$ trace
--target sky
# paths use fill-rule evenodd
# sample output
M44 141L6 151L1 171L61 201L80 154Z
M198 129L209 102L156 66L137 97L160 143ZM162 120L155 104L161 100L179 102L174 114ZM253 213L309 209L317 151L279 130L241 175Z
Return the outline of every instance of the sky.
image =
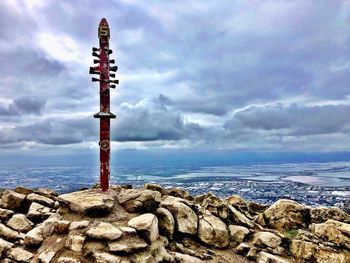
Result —
M270 151L326 152L349 151L350 144L350 1L297 1L261 0L207 1L160 1L116 0L103 1L81 0L1 0L0 5L0 136L0 153L1 157L19 154L24 156L70 154L76 155L98 151L99 122L91 116L99 110L99 88L88 73L93 60L91 48L98 45L97 30L100 19L104 17L108 20L111 33L110 46L114 52L111 56L119 67L117 74L120 83L115 90L111 90L111 111L118 116L111 123L112 151L128 150L199 151Z

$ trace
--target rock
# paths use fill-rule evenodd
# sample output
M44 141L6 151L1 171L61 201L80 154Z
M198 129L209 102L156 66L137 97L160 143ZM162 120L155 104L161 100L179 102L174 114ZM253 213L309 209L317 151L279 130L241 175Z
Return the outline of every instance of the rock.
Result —
M250 246L246 243L242 243L238 245L234 250L238 255L242 255L245 256L248 252L250 250Z
M26 234L24 240L24 242L25 246L30 247L36 247L40 246L43 241L44 237L43 236L43 227L44 226L40 225L35 228L34 228L27 233Z
M120 257L113 255L109 253L103 252L97 252L93 254L94 259L95 257L95 262L98 263L120 263L122 262Z
M185 200L181 199L182 198L177 198L169 196L169 197L165 198L161 203L161 207L163 207L169 210L172 214L175 220L176 224L175 223L176 231L177 231L181 233L186 234L196 235L198 227L198 218L194 211L188 206L182 202Z
M291 229L302 228L306 228L310 221L310 208L300 204L292 200L280 199L272 205L261 214L263 216L266 226L274 228L280 231L286 231Z
M350 262L350 252L346 251L337 251L327 248L319 248L319 250L317 254L315 255L316 261L318 263L346 263Z
M69 228L70 231L77 229L80 229L88 227L88 226L90 223L90 221L88 220L85 220L81 221L74 221L70 223Z
M14 230L25 233L32 229L33 223L27 219L25 215L21 214L15 214L17 215L13 215L11 219L7 222L7 226L8 226Z
M133 227L129 227L125 226L127 227L120 227L120 229L123 233L123 239L124 237L133 236L137 236L137 232L136 229L132 228Z
M173 255L176 261L174 262L181 263L202 263L203 261L195 257L189 255L183 254L176 252L172 252L171 254Z
M70 222L71 221L65 220L60 220L56 221L54 225L55 231L55 232L59 234L63 234L67 233L69 228Z
M90 227L90 228L86 233L88 237L97 239L114 240L118 239L122 234L122 231L118 228L109 223L101 222L95 227Z
M147 213L133 218L128 221L127 225L130 227L135 228L140 235L148 242L150 243L154 241L158 238L159 234L158 225L158 220L156 216L150 213Z
M28 195L27 198L28 201L35 202L44 205L44 206L53 207L54 203L54 201L53 200L49 198L35 193L32 193Z
M324 223L316 224L312 224L311 227L312 232L317 236L327 241L333 242L348 249L350 249L350 224L348 224L333 220L329 219Z
M1 200L1 205L5 208L13 210L20 208L23 202L26 197L25 195L21 194L11 190L6 190L3 194Z
M33 193L33 190L20 186L19 186L15 188L14 191L21 194L26 195Z
M18 248L12 248L9 253L9 258L10 258L18 262L28 263L34 256L34 254L30 252L23 249L16 247Z
M0 208L0 222L5 222L10 218L11 218L14 213L12 210L11 210Z
M87 190L60 195L57 200L63 205L65 205L73 212L95 217L107 215L110 213L114 205L113 191L107 192L102 192L96 189L91 190Z
M146 184L145 184L144 188L149 190L156 191L160 192L161 194L161 196L167 195L168 193L166 189L161 186L157 184L153 184L150 183Z
M43 195L47 197L57 197L58 195L59 194L55 191L51 189L45 188L40 188L35 191L35 192L40 195Z
M2 258L2 257L8 250L12 248L14 244L11 243L1 238L0 239L0 258Z
M133 238L123 239L109 243L108 245L110 253L111 252L118 253L118 252L131 253L139 252L141 250L145 249L148 245L145 241L137 237L135 237Z
M214 216L210 214L206 214L208 215L203 215L203 217L199 219L198 234L199 239L203 242L207 244L222 248L227 247L229 243L229 235L226 226L219 218Z
M67 248L73 251L80 252L81 252L85 240L85 236L79 235L69 235L66 241L65 246Z
M45 251L41 253L40 253L39 257L38 257L41 263L50 263L53 258L56 254L57 252L53 250L49 250L51 249Z
M267 247L274 248L278 247L281 243L282 242L281 238L274 234L269 232L259 232L254 235L254 238L252 242L255 246L260 247Z
M60 263L81 263L80 261L76 259L71 257L63 256L64 257L60 257L57 262Z
M162 234L167 236L172 237L175 227L175 221L173 216L170 212L170 211L162 207L161 207L157 209L156 213L158 220L159 230Z
M286 259L264 252L260 252L258 258L258 262L261 263L268 263L272 262L275 263L290 263L290 261Z
M35 202L32 202L27 213L27 218L34 222L41 222L44 218L43 209L46 208L42 205Z
M232 206L230 205L228 206L229 210L229 217L230 221L234 223L239 225L243 225L250 228L253 228L254 226L253 222L250 220L243 214L235 208Z
M168 195L176 197L183 198L181 199L193 200L193 196L192 198L189 193L186 191L180 188L172 188L167 191L167 193Z
M61 220L61 216L57 214L53 214L48 218L40 225L42 228L42 235L44 236L48 236L52 234L55 230L56 228L57 222Z
M310 260L315 255L318 250L318 245L308 241L300 240L293 239L290 244L289 249L290 252L296 259L300 259L305 261Z
M322 207L318 207L320 208L313 208L310 210L310 214L311 220L313 223L321 223L325 222L329 219L331 219L347 223L350 223L350 215L349 215L340 209L335 207L328 208Z
M242 226L234 225L229 225L230 235L230 239L236 241L240 243L242 243L246 237L250 232L248 228Z
M118 202L129 212L137 212L142 213L155 211L160 203L161 195L158 191L154 191L141 189L128 189L123 191L116 197L118 198Z
M19 233L0 223L0 237L5 239L6 240L10 241L14 241L20 238Z
M210 192L209 193L197 196L193 199L205 209L209 211L214 215L224 220L225 221L227 221L229 214L229 212L228 203L215 196L215 195Z

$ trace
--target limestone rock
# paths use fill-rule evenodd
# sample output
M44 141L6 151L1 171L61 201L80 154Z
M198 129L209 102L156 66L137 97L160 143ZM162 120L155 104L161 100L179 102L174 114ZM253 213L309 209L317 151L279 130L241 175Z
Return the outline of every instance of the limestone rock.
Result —
M95 257L95 262L98 263L121 263L121 258L112 254L105 252L97 252L93 254L94 259Z
M175 225L175 221L173 216L170 212L170 211L162 207L161 207L157 209L156 213L158 220L159 229L160 233L161 233L167 236L172 237L172 236L174 232Z
M158 191L154 191L141 189L128 189L123 191L116 197L118 198L118 202L129 212L140 212L138 213L150 212L155 211L158 206L160 202L161 196L161 195Z
M15 192L25 195L29 195L27 194L33 193L33 190L30 189L25 187L19 186L17 186L14 190Z
M297 228L307 227L310 220L310 208L309 208L294 201L285 199L280 199L272 205L261 214L263 217L267 226L277 229L281 231L284 231Z
M282 241L281 238L274 234L269 232L259 232L254 235L254 238L252 242L255 246L261 247L265 247L266 246L271 248L275 248L279 246L280 245Z
M44 251L41 253L40 253L39 257L38 257L41 263L50 263L53 258L56 254L57 252L53 250L49 250L51 249Z
M172 214L175 220L176 224L176 231L177 231L184 234L189 234L194 235L197 233L198 225L198 218L195 212L188 206L183 202L183 199L170 196L166 198L161 202L161 207L163 207L169 210Z
M290 244L289 249L290 253L297 259L305 260L306 261L311 259L316 253L318 249L318 248L317 244L310 242L302 240L293 239Z
M149 190L156 191L160 192L161 194L161 196L167 195L168 193L166 189L161 186L157 184L153 184L150 183L146 184L145 184L144 188Z
M246 243L242 243L238 245L234 250L237 254L245 256L247 254L251 247Z
M0 237L5 239L6 240L10 241L14 241L20 238L19 233L0 223Z
M133 218L128 221L128 226L136 229L138 233L150 243L154 241L158 238L159 234L158 225L158 220L156 216L150 213L147 213Z
M97 239L114 240L118 239L122 234L122 231L118 228L109 223L101 222L95 227L90 227L90 228L86 233L88 237Z
M19 209L22 204L26 196L24 195L11 190L6 190L3 194L1 200L1 205L5 208L13 210Z
M230 205L228 206L229 210L229 217L230 221L236 224L245 226L251 228L255 227L254 226L253 222L250 220L243 214L235 208L232 206Z
M25 233L32 229L33 223L27 219L25 215L21 214L14 214L11 219L7 222L7 226L17 231Z
M0 222L3 221L1 222L5 222L10 218L11 218L14 213L12 210L11 210L0 208Z
M87 228L90 223L90 221L88 220L84 220L80 221L74 221L70 223L69 228L70 231L78 229Z
M193 199L188 192L180 188L172 188L167 191L167 193L168 195L184 199L191 200Z
M139 251L145 249L148 245L145 241L137 237L132 238L122 239L121 239L117 241L111 242L108 245L110 253L111 252L117 253L119 252L130 253L134 253Z
M63 256L59 258L57 262L60 263L82 263L79 260L71 257L65 256Z
M228 203L215 196L215 195L210 192L209 193L201 195L195 197L195 201L205 209L209 211L214 215L224 220L228 220L229 212Z
M229 225L230 235L230 239L236 241L240 243L242 243L246 237L250 232L248 228L242 226L234 225Z
M25 236L24 240L24 244L28 247L36 247L40 246L43 241L44 237L43 236L43 226L41 225L39 225L28 232Z
M28 195L27 198L28 201L35 202L44 205L44 206L53 207L54 203L54 201L53 200L49 198L35 193L32 193Z
M91 216L103 216L109 214L113 208L114 204L113 192L102 192L96 189L91 190L87 190L75 192L67 194L59 195L58 199L60 203L67 206L73 212L84 214Z
M349 223L350 223L350 215L349 215L340 209L335 207L328 208L324 207L319 207L317 208L313 208L310 210L310 214L311 220L313 223L321 223L325 222L329 219L331 219L342 222Z
M80 252L81 252L85 240L85 236L81 235L69 235L66 241L65 246L67 248L73 251Z
M260 252L258 258L258 262L261 263L271 263L269 262L278 263L290 263L290 261L284 258L279 257L265 252Z
M316 260L317 263L346 263L350 262L350 252L348 251L335 251L331 249L327 248L320 248L318 252L315 256Z
M65 220L60 220L56 221L54 225L55 231L55 232L59 234L63 234L67 233L69 228L70 222L71 221Z
M199 219L198 234L200 240L205 243L211 245L222 248L227 247L229 243L229 235L226 226L219 218L214 216L210 214L206 214L208 215L203 215L203 217Z
M13 244L1 238L0 239L0 258L2 258L2 257L7 251L13 247Z
M176 262L181 263L202 263L203 261L195 257L189 255L183 254L176 252L174 252L170 254L173 254L176 261Z
M34 254L28 251L17 247L18 248L12 248L9 253L9 258L10 258L18 262L24 263L28 263L34 256Z

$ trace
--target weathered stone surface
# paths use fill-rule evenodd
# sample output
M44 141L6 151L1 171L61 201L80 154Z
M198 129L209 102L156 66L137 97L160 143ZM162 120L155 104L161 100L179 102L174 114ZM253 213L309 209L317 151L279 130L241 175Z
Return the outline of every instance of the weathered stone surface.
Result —
M30 247L36 247L40 246L43 241L44 237L43 236L43 227L44 226L40 225L31 230L27 233L26 233L24 241L25 246Z
M110 213L113 207L115 202L113 196L113 192L102 192L96 189L91 190L87 190L60 195L58 199L61 204L67 205L70 210L77 213L86 214L90 216L102 216L106 215Z
M219 218L214 216L210 214L207 214L202 216L199 220L198 232L198 236L201 241L207 244L222 248L227 247L229 243L229 235L226 226Z
M1 238L0 239L0 258L10 249L12 248L14 244L11 243Z
M190 200L194 199L193 198L189 193L183 189L179 188L170 188L169 190L168 188L167 194L171 196L180 198Z
M170 237L173 235L175 227L175 221L173 216L170 211L162 207L161 207L157 209L156 214L158 219L159 231L163 234Z
M166 195L168 194L167 190L161 186L157 184L153 184L150 183L146 184L145 184L144 188L149 190L156 191L160 192L161 194L161 196Z
M176 261L174 262L183 263L202 263L203 261L195 257L189 255L183 254L176 252L172 252L171 254L173 255Z
M131 253L137 252L146 248L148 245L145 241L137 237L132 237L134 238L121 239L117 241L111 242L108 245L110 253L111 252L118 253L118 252Z
M21 214L14 214L11 219L7 222L7 226L8 226L14 230L25 233L32 229L33 223L27 219L25 215Z
M141 189L128 189L119 193L118 197L118 202L129 212L138 212L142 213L147 212L151 212L155 210L158 206L160 202L161 196L161 195L158 191L154 191Z
M59 194L55 191L51 189L45 188L40 188L36 190L35 193L46 196L47 197L57 197L58 195Z
M243 225L250 228L253 228L254 226L253 222L250 220L242 213L232 206L230 205L228 206L229 210L229 217L230 221L234 223L239 225Z
M11 218L14 213L12 210L11 210L0 208L0 222L5 222L10 218Z
M85 236L81 235L69 235L67 238L65 245L65 247L73 251L80 252L81 252L85 240Z
M5 239L6 240L10 241L14 241L20 238L19 233L0 223L0 237Z
M251 247L246 243L244 242L242 243L240 243L234 250L237 254L245 256L247 254Z
M54 201L53 200L49 198L35 193L32 193L28 195L27 198L28 201L35 202L44 205L44 206L53 207L54 203Z
M95 257L95 262L98 263L120 263L122 262L120 257L114 255L106 252L97 252L93 254L94 259Z
M259 232L254 235L254 238L252 242L255 246L261 247L265 247L265 246L269 247L274 248L278 247L281 243L282 242L281 238L274 234L269 232Z
M38 257L41 263L50 263L53 258L56 254L57 252L53 250L49 249L50 250L46 250L41 253L40 253L39 257Z
M57 262L60 263L81 263L81 261L79 261L79 260L72 257L64 256L63 256L59 258Z
M56 221L54 225L55 231L55 232L59 234L63 234L67 233L69 228L70 222L71 221L65 220L60 220Z
M31 194L29 193L33 193L33 190L31 189L20 186L19 186L15 188L14 191L21 194L26 195Z
M175 220L176 224L176 231L177 231L184 234L189 234L194 235L197 233L198 225L198 218L194 211L188 206L183 202L183 199L170 196L166 198L161 202L161 206L169 210L172 214Z
M158 224L158 220L156 216L150 213L147 213L133 218L129 220L127 224L128 226L136 229L137 231L146 241L151 242L155 241L158 237L159 235Z
M11 190L6 190L3 194L1 200L1 204L4 208L14 210L19 209L22 204L26 196L24 195Z
M114 240L118 239L122 234L122 231L118 228L109 223L101 222L95 227L91 227L86 233L88 237L97 239Z
M229 210L228 206L229 204L221 199L210 192L209 193L197 196L193 199L204 208L209 211L214 215L224 220L227 220L229 215Z
M18 248L12 248L9 252L9 258L10 258L18 262L24 263L28 263L34 256L34 254L28 251L17 247Z
M311 220L313 223L321 223L325 222L329 219L347 223L350 223L350 215L349 215L340 209L335 207L328 208L324 207L319 207L317 208L313 208L310 210L310 214Z
M261 263L271 263L269 262L278 263L290 263L290 261L284 258L277 256L264 252L260 252L258 258L258 262Z
M74 221L70 223L69 228L70 232L72 230L78 229L82 229L88 227L88 226L90 223L90 221L88 220L83 220L81 221Z
M328 241L333 242L348 249L350 249L350 224L348 224L333 220L330 219L326 221L328 222L317 224L312 224L311 228L313 233L317 236L323 239Z
M244 241L245 237L250 233L249 229L245 227L236 225L229 225L230 235L230 239L236 241L240 243Z
M290 252L293 256L294 257L300 260L304 260L306 261L311 259L316 253L318 249L318 245L311 242L306 241L302 240L293 239L290 244L289 249Z
M277 229L281 231L284 231L297 228L307 227L309 223L310 219L310 208L300 204L292 200L280 199L272 205L261 214L264 219L266 225L273 228Z
M327 248L319 248L319 249L316 255L315 254L316 262L319 263L346 263L350 262L350 252L348 251L335 251L331 249Z

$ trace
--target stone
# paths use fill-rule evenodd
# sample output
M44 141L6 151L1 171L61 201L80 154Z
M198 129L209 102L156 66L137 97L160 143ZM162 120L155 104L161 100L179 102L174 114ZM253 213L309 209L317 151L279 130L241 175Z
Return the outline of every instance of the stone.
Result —
M54 225L55 231L55 232L59 234L63 234L67 233L69 228L70 222L71 221L65 220L60 220L56 221Z
M80 252L81 252L85 240L85 236L81 235L69 235L66 241L65 246L67 248L73 251Z
M95 252L93 255L94 258L96 263L120 263L122 262L120 257L106 252Z
M0 258L2 258L2 257L8 250L12 248L14 244L11 243L1 238L0 239Z
M333 242L350 250L350 224L348 224L330 219L324 223L316 224L312 224L311 227L312 232L317 236L327 241Z
M44 236L48 236L52 234L56 229L57 222L61 220L61 216L57 214L53 214L43 222L41 223L42 231L42 235Z
M350 262L350 252L348 251L342 250L344 251L335 251L331 249L325 248L320 248L318 252L315 256L316 260L317 263L346 263Z
M121 252L128 253L133 253L138 252L148 247L148 244L143 240L137 237L133 237L135 238L121 239L117 241L111 242L108 245L109 251L115 253Z
M69 228L70 231L78 229L82 229L88 227L90 223L90 221L88 220L83 220L81 221L74 221L70 223Z
M318 245L311 242L306 241L302 240L292 239L289 248L290 253L297 259L300 259L305 261L309 260L315 255L318 250Z
M310 208L300 204L294 201L285 199L280 199L268 208L261 214L264 219L266 226L276 229L280 231L287 231L291 229L303 228L307 227L310 221Z
M5 239L6 240L10 241L14 241L20 238L19 233L0 223L0 237Z
M19 186L15 188L14 191L21 194L26 195L33 193L33 190L20 186Z
M119 238L122 234L122 231L118 228L109 223L101 222L95 227L90 227L90 228L86 233L88 237L96 239L115 240Z
M27 200L29 201L38 203L45 206L52 207L53 207L54 203L54 201L53 200L49 198L35 193L30 193L32 194L27 195Z
M51 189L45 188L40 188L38 189L34 192L40 195L43 195L47 197L57 197L58 195L59 194L55 191Z
M172 237L175 227L175 221L173 216L170 211L162 207L161 207L156 210L156 214L158 219L158 224L160 233L167 236Z
M336 207L327 208L325 207L320 207L316 208L311 208L310 213L310 215L312 223L323 223L327 221L328 219L332 219L338 221L346 223L350 223L350 215L349 215L340 209Z
M28 251L18 247L16 248L12 248L9 252L9 258L10 258L18 262L27 263L34 257L34 254Z
M236 224L245 226L251 228L255 227L254 226L253 222L250 220L242 213L232 206L230 205L228 206L229 210L229 217L230 221L235 223Z
M213 194L214 193L209 192L209 193L197 196L194 198L196 202L200 205L205 209L209 211L214 215L226 221L228 220L229 214L229 210L228 203L222 200L218 197Z
M44 226L40 225L27 232L25 236L24 241L25 246L30 247L36 247L40 246L43 241L44 237L43 236L43 227Z
M189 255L183 254L176 252L172 252L171 254L173 255L176 261L174 262L181 263L202 263L203 261L195 257Z
M246 236L250 233L249 229L245 227L236 225L229 225L230 235L230 239L238 242L241 243L245 240Z
M120 227L120 229L123 233L123 237L128 236L136 236L137 234L137 232L135 228L130 227L126 226L126 227L124 226L122 227Z
M25 233L32 229L33 223L29 220L27 219L25 215L21 214L14 214L11 219L7 222L7 226L11 228L16 231Z
M150 213L147 213L133 218L128 221L127 225L130 227L135 228L138 233L148 242L150 243L154 241L158 238L159 234L158 224L158 220L156 216Z
M53 250L49 250L51 249L44 251L38 256L38 257L41 263L50 263L53 258L56 254L57 252Z
M0 208L0 222L3 221L1 222L5 222L10 218L11 218L14 213L12 210L11 210Z
M119 203L124 207L126 211L131 212L140 212L138 213L152 212L157 209L158 206L160 202L161 196L161 195L158 191L154 191L142 189L128 189L119 193L117 197Z
M170 196L168 196L162 201L160 205L165 208L171 212L174 218L176 223L175 225L176 231L181 232L179 233L187 234L196 235L198 227L198 218L196 214L189 206L185 204L183 199Z
M181 198L184 199L191 200L194 198L192 197L191 197L189 193L183 189L179 188L172 188L167 191L167 193L168 195Z
M66 205L71 211L76 213L85 214L89 216L98 217L107 215L111 212L115 202L113 196L113 191L107 192L102 192L96 188L91 190L87 190L75 192L58 196L58 200L62 205Z
M168 194L167 190L160 185L156 184L149 183L144 185L144 188L148 190L157 191L161 193L161 196L167 195Z
M273 255L262 251L262 252L259 253L258 260L259 263L271 263L269 262L278 263L290 263L290 261L284 258L282 258L278 256Z
M252 242L255 246L260 247L267 247L274 248L278 247L281 243L282 242L281 238L274 234L269 232L259 232L255 234Z
M63 256L59 258L57 262L60 263L80 263L82 262L77 259L71 257L65 256Z
M210 214L208 214L204 215L199 219L198 234L199 239L203 242L207 244L222 248L224 248L228 246L230 241L228 232L225 223L220 220L219 218L214 216Z
M1 204L3 207L4 208L14 210L16 210L21 207L21 206L23 202L26 197L25 195L21 194L11 190L5 190L5 191L2 196L1 200Z
M234 250L238 255L242 255L245 256L247 254L251 247L246 243L242 243L238 245Z

